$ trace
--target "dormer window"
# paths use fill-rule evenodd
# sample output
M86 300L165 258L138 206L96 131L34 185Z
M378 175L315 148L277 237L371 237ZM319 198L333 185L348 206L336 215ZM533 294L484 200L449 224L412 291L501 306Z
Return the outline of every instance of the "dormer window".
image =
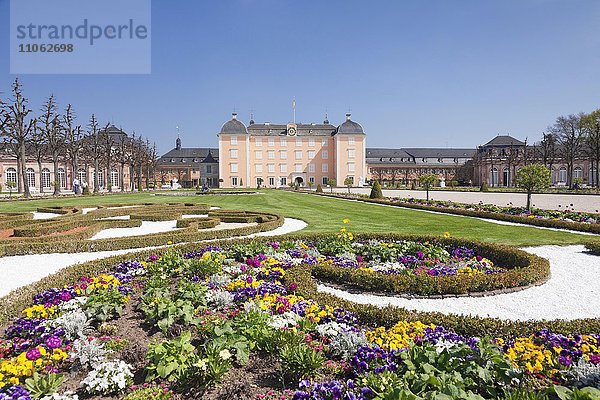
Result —
M171 159L170 162L172 163L176 160L173 159Z

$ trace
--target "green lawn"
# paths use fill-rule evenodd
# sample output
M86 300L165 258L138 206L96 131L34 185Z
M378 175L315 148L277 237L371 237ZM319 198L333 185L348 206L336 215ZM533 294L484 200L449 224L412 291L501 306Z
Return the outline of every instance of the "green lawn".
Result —
M147 193L119 194L107 196L49 199L0 203L0 212L33 211L38 207L47 206L79 206L103 204L186 202L205 203L222 208L272 212L304 220L309 224L305 232L335 232L342 226L342 219L349 218L351 222L348 227L352 232L390 232L440 235L447 231L454 236L521 246L549 244L569 244L580 243L590 238L590 236L540 229L532 227L521 227L501 225L459 216L435 214L417 210L403 209L315 196L307 194L269 190L256 195L172 197L173 196L153 196Z

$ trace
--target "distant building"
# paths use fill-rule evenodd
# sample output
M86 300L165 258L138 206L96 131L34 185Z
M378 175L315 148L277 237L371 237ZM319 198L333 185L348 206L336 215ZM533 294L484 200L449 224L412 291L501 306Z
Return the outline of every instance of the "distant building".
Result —
M94 168L94 162L87 150L91 145L89 136L81 140L83 144L76 161L67 157L64 149L61 150L56 176L50 154L41 153L39 161L33 143L26 144L26 180L22 182L14 151L10 144L4 143L0 144L0 182L2 189L6 191L8 187L14 185L16 190L23 187L24 182L32 193L53 192L54 188L55 177L61 191L73 191L73 183L78 180L80 191L85 185L92 191L96 172ZM110 159L105 156L100 160L97 174L99 190L103 191L107 190L118 191L132 190L133 180L131 174L132 170L129 159L130 146L132 139L121 129L111 125L100 130L98 134L101 138L101 146L105 154L111 154ZM106 164L110 160L110 169ZM110 146L110 150L106 149Z
M341 187L347 179L355 186L363 185L368 180L365 155L366 136L361 125L351 120L351 115L347 113L345 122L336 127L326 119L320 124L301 124L292 123L284 124L256 123L251 119L248 126L237 119L237 114L233 113L232 118L223 125L219 134L219 169L222 186L227 188L260 186L274 188L297 184L304 186L320 184L326 184L333 178Z
M480 147L479 146L474 160L475 172L475 184L487 183L491 187L503 186L507 187L514 186L514 181L516 174L524 165L536 162L543 164L550 169L552 185L559 187L570 187L576 183L579 185L594 186L598 184L595 178L596 171L589 155L589 150L583 144L569 171L569 166L561 155L563 150L559 144L554 144L553 149L545 154L539 142L529 145L520 140L508 135L499 135Z
M472 160L476 152L476 149L428 148L404 148L396 149L374 148L367 148L366 155L366 160L370 181L378 181L385 186L394 186L401 185L408 186L413 183L418 184L419 177L424 174L434 174L438 176L439 181L448 186L453 180L466 185L472 178Z
M218 154L219 150L215 148L183 148L181 145L181 138L176 138L176 147L159 158L157 162L155 179L162 185L171 185L176 182L185 188L191 188L205 185L211 188L215 188L219 187L219 167Z

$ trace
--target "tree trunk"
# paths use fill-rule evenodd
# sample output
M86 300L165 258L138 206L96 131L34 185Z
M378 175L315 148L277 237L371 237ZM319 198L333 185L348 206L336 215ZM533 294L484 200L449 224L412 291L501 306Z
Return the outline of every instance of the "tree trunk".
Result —
M17 193L22 193L23 189L23 178L21 170L21 161L20 152L19 152L16 158L17 164Z
M426 190L426 201L429 202L429 187L427 187Z
M123 192L124 192L124 163L121 163L120 174L120 191Z
M60 178L58 172L59 162L58 157L55 153L53 163L54 161L54 190L53 194L58 196L61 192L61 185Z
M532 192L531 190L527 190L527 203L526 207L528 211L531 211L531 200Z
M98 193L99 191L99 172L98 174L99 166L99 161L97 157L94 161L94 167L95 169L93 179L94 186L93 191L94 193Z
M27 180L26 169L26 165L25 161L26 159L25 148L25 144L23 143L22 142L19 146L20 159L21 169L21 177L23 181L23 193L25 198L31 198L31 194L29 188L29 186Z
M40 193L44 193L43 181L42 176L42 162L38 160L37 164L38 164L39 175L40 177L40 181L39 185Z

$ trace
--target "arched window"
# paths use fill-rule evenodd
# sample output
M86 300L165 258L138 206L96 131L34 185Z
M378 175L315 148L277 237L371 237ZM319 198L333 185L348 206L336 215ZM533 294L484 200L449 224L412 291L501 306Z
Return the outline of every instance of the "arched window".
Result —
M98 186L100 187L104 187L104 174L102 169L101 168L98 172L97 176ZM94 172L94 175L96 175L96 172Z
M567 171L565 167L560 167L558 175L558 183L559 183L563 184L567 182Z
M63 168L59 168L58 171L58 180L60 184L60 188L63 189L67 188L66 187L66 178L65 169Z
M42 187L47 189L51 188L51 183L50 170L47 168L43 168L41 173L41 177Z
M36 186L36 182L35 171L31 168L27 168L26 170L26 174L28 187L33 188L37 187Z
M581 167L575 167L573 173L573 177L576 178L582 179L583 177L583 171Z
M509 186L510 184L510 171L508 167L505 167L503 170L503 185L505 186Z
M81 186L85 182L87 182L87 175L84 169L79 169L77 173L77 178L79 181Z
M16 187L17 181L17 173L16 169L11 167L6 170L5 176L6 180L4 181L8 184L9 183L13 183Z
M491 180L490 185L493 187L498 185L498 169L494 167L491 171Z
M113 169L110 173L110 183L112 188L118 188L119 186L119 175L118 171L114 170Z

